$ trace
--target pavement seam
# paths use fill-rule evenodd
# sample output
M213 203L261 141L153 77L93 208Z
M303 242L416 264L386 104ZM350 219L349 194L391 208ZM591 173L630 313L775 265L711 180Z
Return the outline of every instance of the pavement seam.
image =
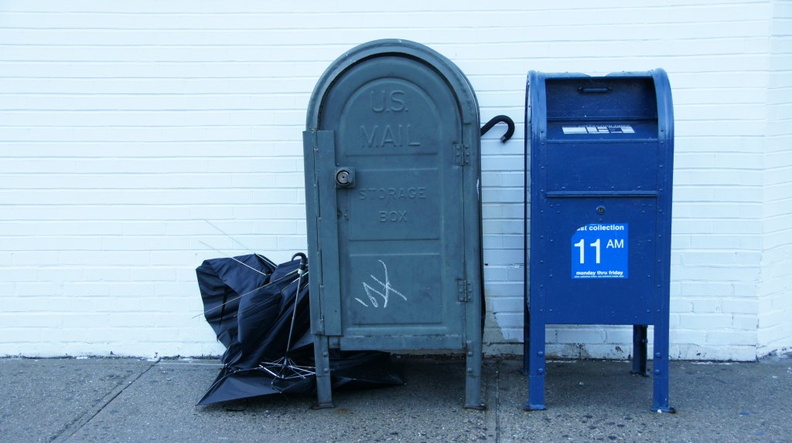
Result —
M123 392L159 363L159 359L151 364L139 373L130 375L117 385L97 403L91 408L71 422L66 424L56 435L51 441L54 443L64 442L68 440L77 432L101 412Z

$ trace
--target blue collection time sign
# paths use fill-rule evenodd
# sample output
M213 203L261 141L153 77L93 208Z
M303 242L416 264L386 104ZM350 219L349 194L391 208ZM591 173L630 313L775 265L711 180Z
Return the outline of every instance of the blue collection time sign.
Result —
M628 224L589 224L580 227L571 237L571 278L575 279L594 278L629 278L628 259Z

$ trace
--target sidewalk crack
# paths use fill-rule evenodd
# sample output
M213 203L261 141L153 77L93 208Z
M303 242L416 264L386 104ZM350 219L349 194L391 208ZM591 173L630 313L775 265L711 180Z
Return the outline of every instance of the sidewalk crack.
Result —
M74 420L67 424L59 431L52 436L50 441L57 443L64 442L68 440L78 431L100 413L122 393L159 363L159 359L151 364L142 371L138 373L129 375L93 406Z

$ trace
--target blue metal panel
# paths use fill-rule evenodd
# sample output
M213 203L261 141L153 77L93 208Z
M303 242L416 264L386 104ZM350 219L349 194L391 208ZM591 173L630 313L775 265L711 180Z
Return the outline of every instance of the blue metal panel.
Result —
M317 364L324 365L330 348L395 350L428 349L464 350L468 357L466 407L480 407L481 327L481 239L479 191L480 165L479 113L475 95L466 78L449 60L425 46L402 40L381 40L357 46L334 62L320 79L311 98L304 141L310 267L321 271L319 278L311 277L312 331L315 335ZM326 380L319 379L319 405L329 406L332 397Z
M653 369L655 392L653 410L672 411L668 404L668 323L672 173L673 167L673 118L669 83L664 71L659 69L647 72L614 74L594 78L581 74L559 74L529 73L526 97L526 179L526 221L531 240L526 242L526 261L530 263L526 277L531 289L526 295L526 364L529 375L529 398L526 409L544 409L544 329L547 324L622 324L635 326L635 371L646 371L646 325L654 325Z

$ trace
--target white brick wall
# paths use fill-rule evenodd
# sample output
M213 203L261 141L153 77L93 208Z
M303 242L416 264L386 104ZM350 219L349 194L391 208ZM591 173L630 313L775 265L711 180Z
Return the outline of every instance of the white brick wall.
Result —
M525 77L528 69L595 73L663 67L669 72L675 101L677 141L672 278L672 355L678 358L747 359L792 345L790 287L792 189L790 176L790 1L645 1L636 5L614 0L598 0L581 9L579 3L506 1L490 5L472 1L436 2L244 2L45 0L0 3L0 355L204 355L222 352L203 317L193 269L205 258L248 252L237 243L282 262L305 247L301 137L309 95L320 74L340 54L361 42L394 36L424 43L450 58L468 75L478 95L483 120L505 112L519 123L515 138L503 146L489 133L482 143L485 281L489 313L485 339L489 352L521 352L523 271L522 140ZM573 326L548 330L549 351L567 356L622 357L630 354L631 335L624 327Z
M770 71L767 96L768 110L767 145L764 157L765 171L764 194L764 221L762 267L759 279L759 320L758 338L760 354L791 347L792 327L792 298L790 294L792 288L792 212L792 137L792 2L788 1L774 2L773 20L771 24L770 59Z

